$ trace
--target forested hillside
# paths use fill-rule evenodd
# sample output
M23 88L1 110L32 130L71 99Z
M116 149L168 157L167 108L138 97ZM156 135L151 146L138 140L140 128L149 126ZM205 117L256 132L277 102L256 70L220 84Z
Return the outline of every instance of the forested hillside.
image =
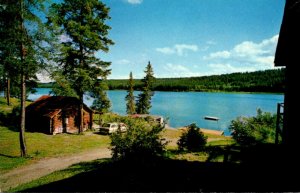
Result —
M285 69L276 69L274 70L270 70L251 72L217 75L197 77L181 78L157 78L153 85L153 90L160 91L228 91L232 92L236 91L249 92L273 92L284 93L284 79ZM120 79L116 80L112 79L110 80L106 80L109 90L128 90L128 79ZM141 90L141 79L134 79L134 90ZM40 88L50 88L56 83L39 83L38 86Z
M256 92L284 92L284 79L285 69L277 69L273 70L269 70L252 72L238 73L197 77L183 78L159 78L154 82L154 86L153 90L162 91L233 91ZM110 90L124 89L128 89L128 82L127 78L122 80L106 80L107 84ZM141 86L141 81L136 79L134 82L135 86L134 87L135 90L140 90Z

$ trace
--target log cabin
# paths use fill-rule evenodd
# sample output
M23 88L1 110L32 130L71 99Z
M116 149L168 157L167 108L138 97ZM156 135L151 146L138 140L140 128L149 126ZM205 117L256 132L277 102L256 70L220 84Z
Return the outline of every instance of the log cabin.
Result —
M56 96L43 95L35 101L26 107L26 130L34 132L40 132L54 135L60 133L75 133L79 131L79 118L78 114L79 110L79 106L80 100L74 97ZM83 107L83 131L87 130L92 128L93 118L93 110L84 104Z

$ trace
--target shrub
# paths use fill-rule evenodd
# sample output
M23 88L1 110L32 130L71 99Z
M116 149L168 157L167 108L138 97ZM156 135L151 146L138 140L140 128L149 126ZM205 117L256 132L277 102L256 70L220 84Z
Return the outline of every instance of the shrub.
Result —
M145 121L138 119L127 118L123 118L123 122L127 125L127 132L123 133L118 132L114 133L110 136L111 138L111 142L112 156L114 160L121 159L138 159L140 160L162 155L164 153L167 142L164 142L164 139L161 138L160 133L164 127L154 126Z
M268 112L264 112L263 113L261 109L257 109L257 116L255 117L239 117L234 120L231 121L231 126L230 124L229 129L232 133L232 136L235 141L239 144L244 146L255 145L261 143L270 143L274 142L275 138L276 118L276 114L272 114Z
M194 122L193 124L189 125L187 131L183 133L177 143L179 150L200 151L204 149L202 148L206 145L207 141L207 136L204 136L203 132L200 129Z

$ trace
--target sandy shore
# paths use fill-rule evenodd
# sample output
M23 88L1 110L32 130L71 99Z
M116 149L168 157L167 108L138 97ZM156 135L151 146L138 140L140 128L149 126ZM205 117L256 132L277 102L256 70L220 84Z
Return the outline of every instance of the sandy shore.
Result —
M224 131L221 131L209 129L200 128L201 131L206 134L220 135L224 135ZM186 130L187 128L186 126L184 127L175 128L171 127L168 125L165 126L166 129L177 130Z

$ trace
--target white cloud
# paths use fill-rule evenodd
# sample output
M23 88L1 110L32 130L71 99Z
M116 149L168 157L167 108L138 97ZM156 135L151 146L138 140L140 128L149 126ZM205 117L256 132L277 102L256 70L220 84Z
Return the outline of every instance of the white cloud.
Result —
M177 64L167 63L163 68L165 71L166 72L160 75L162 77L190 77L197 76L201 76L204 75L198 72L195 72L188 68L183 65Z
M211 40L209 41L207 41L206 44L211 45L216 45L217 43L215 41Z
M45 71L41 72L36 74L36 75L39 81L39 82L44 83L53 82L53 79L51 79L49 73L48 73Z
M210 61L213 63L225 63L231 66L222 66L226 68L233 67L236 69L240 69L234 66L244 66L242 70L244 71L247 68L255 70L269 69L274 67L274 59L275 51L278 39L278 35L274 36L257 43L250 41L245 41L235 46L234 46L232 50L227 50L215 52L203 57L203 59Z
M140 4L144 1L142 0L127 0L128 3L133 4Z
M237 72L249 72L254 71L257 69L254 66L252 67L247 66L243 67L244 66L239 66L237 67L227 63L221 64L223 63L215 63L213 64L212 64L207 65L211 68L210 73L211 74L225 74Z
M122 65L130 64L131 62L129 60L125 59L122 59L115 61L115 64Z
M195 52L199 51L198 50L198 46L197 45L181 44L177 44L172 47L166 47L160 48L156 48L156 51L160 52L164 54L176 54L180 56L182 56L186 54L186 52L190 51Z
M221 58L229 58L231 55L232 54L228 51L220 51L218 52L210 53L209 56L205 56L204 59L208 60L206 59Z
M172 48L166 47L162 48L156 48L156 51L160 52L164 54L174 54L175 52L176 51Z
M68 35L64 34L60 35L59 38L60 42L68 42L72 40Z
M199 51L198 50L198 46L196 45L179 44L178 44L177 43L174 47L176 51L177 54L181 56L183 55L184 51L185 50L189 50L195 52Z

